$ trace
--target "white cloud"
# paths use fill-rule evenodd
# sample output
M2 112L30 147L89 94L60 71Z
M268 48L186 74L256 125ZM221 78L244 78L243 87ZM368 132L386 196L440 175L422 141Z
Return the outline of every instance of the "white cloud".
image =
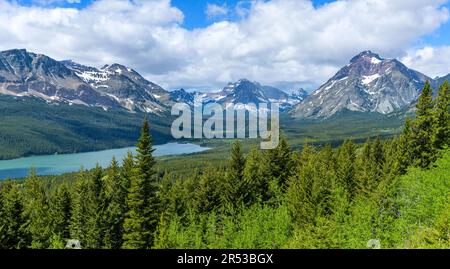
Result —
M205 12L208 18L211 19L218 17L226 16L228 14L229 10L227 6L225 5L219 5L207 3L207 7Z
M388 57L399 57L421 36L434 32L440 25L448 20L448 11L442 7L444 0L350 0L334 2L316 9L309 0L294 0L250 1L251 6L245 9L245 16L237 22L222 21L205 28L188 31L180 26L183 20L183 13L170 5L170 0L133 0L100 0L82 10L63 8L22 7L0 0L0 49L24 48L60 59L72 59L79 62L97 66L107 63L119 62L134 68L151 80L168 88L199 86L221 87L224 83L245 77L269 84L285 81L321 84L333 74L353 56L361 51L369 49Z
M406 56L404 56L401 60L407 65L432 77L443 76L450 74L450 46L446 46L434 47L427 46L419 49L412 49L408 51Z

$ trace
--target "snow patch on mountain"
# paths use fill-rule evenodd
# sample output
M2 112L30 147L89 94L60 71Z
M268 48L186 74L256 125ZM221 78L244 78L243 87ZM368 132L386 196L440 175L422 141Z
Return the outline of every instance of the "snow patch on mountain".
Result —
M383 114L387 114L408 106L417 99L424 84L430 78L416 71L409 69L396 59L383 59L379 55L369 51L365 51L352 58L350 63L337 72L332 78L319 88L303 102L295 106L290 112L295 116L308 118L312 117L321 118L329 117L341 111L346 110L365 112L375 112Z
M364 85L368 85L375 80L381 77L381 75L379 74L373 74L375 75L363 76L362 82Z

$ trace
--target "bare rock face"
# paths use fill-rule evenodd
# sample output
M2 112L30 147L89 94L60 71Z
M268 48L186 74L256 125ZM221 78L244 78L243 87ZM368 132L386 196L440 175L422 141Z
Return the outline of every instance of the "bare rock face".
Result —
M99 69L85 66L68 61L65 61L64 64L73 71L87 84L96 90L108 96L125 108L132 111L154 112L155 113L165 111L170 102L170 94L159 86L146 80L138 73L132 69L119 64L107 65Z
M90 87L71 70L61 63L46 56L27 52L26 50L11 50L0 52L0 93L21 96L33 96L51 101L63 101L73 103L105 107L119 107L120 105L114 100Z
M397 60L393 59L383 59L378 55L369 51L365 51L354 57L347 66L343 67L338 73L313 93L301 103L293 108L291 112L294 116L308 118L324 118L329 117L341 111L345 110L365 112L375 112L387 114L408 106L417 99L424 85L427 80L432 81L432 79L416 71L410 69Z

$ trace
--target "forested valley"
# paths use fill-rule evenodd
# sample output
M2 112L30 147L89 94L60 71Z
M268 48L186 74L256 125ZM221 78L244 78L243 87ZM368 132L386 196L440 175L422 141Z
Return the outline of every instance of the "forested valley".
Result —
M450 117L450 90L446 81L439 89L437 97L433 98L431 86L426 84L418 101L414 119L407 119L402 134L390 139L372 139L360 145L348 140L338 147L304 145L300 151L293 151L286 138L282 138L278 148L266 151L254 149L245 154L240 141L234 141L227 166L206 163L207 168L195 170L190 175L181 175L167 170L156 170L149 124L147 120L143 122L136 155L130 154L123 160L113 159L106 170L99 167L89 171L82 170L68 179L49 181L43 180L32 171L26 179L0 182L0 249L64 249L68 239L78 240L84 249L160 249L187 248L204 249L229 248L236 249L321 248L370 248L370 240L378 240L383 248L450 248Z

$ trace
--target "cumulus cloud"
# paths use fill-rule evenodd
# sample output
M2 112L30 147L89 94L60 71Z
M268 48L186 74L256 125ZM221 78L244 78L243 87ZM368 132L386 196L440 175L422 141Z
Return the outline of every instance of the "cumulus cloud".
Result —
M182 27L183 13L171 5L169 0L146 1L142 0L100 0L81 10L64 8L23 7L0 0L0 49L25 48L60 59L69 59L96 66L116 62L131 66L153 81L167 88L190 87L210 87L217 89L227 82L245 77L268 84L284 82L321 84L332 75L353 56L361 51L369 49L376 51L387 57L399 57L420 37L434 31L449 18L448 10L442 7L444 0L353 0L339 1L317 8L309 0L293 0L249 1L250 5L245 7L245 16L236 21L219 21L207 27L190 31Z
M427 46L419 49L412 49L408 51L406 56L401 59L405 64L419 71L423 72L432 77L444 76L450 73L450 66L449 62L450 56L450 46L446 46L434 47Z

